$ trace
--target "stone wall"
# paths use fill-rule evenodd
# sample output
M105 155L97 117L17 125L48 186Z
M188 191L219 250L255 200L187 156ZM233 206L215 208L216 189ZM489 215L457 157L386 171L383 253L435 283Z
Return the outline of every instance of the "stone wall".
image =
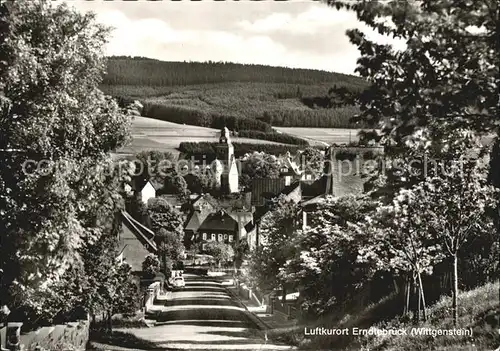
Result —
M154 304L154 300L157 298L161 291L161 282L155 282L151 284L147 288L146 292L145 301L145 312L149 312L148 311Z
M38 330L23 334L21 334L19 339L22 351L48 350L69 351L86 350L86 346L89 338L89 320L83 320L81 321L39 328ZM6 337L8 326L0 328L1 341L0 346L8 349L6 343Z

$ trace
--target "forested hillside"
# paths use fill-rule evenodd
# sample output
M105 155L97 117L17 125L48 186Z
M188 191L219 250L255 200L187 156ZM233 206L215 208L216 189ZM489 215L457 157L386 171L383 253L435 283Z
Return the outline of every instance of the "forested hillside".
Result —
M226 123L238 130L255 130L269 132L272 126L293 127L350 128L361 126L350 123L350 118L360 110L353 106L334 108L330 102L332 98L328 93L332 87L343 87L356 93L366 88L367 83L358 77L324 71L228 63L205 62L166 62L145 58L111 57L108 62L108 71L100 88L107 93L114 96L140 100L146 107L143 112L144 116L171 122L217 128Z
M276 67L260 65L240 64L225 62L168 62L139 57L129 57L122 56L108 58L108 72L103 81L103 85L128 85L161 87L172 86L230 82L252 82L298 84L336 83L350 89L357 90L365 88L365 82L357 77L348 75L317 70Z

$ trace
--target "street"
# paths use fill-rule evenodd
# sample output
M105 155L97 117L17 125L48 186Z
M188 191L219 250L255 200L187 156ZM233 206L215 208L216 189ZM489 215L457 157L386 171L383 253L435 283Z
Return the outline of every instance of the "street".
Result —
M162 310L156 314L156 326L151 328L131 329L126 331L132 333L137 337L158 344L158 349L221 350L277 350L292 349L287 345L279 345L266 340L265 326L243 306L238 300L230 294L217 278L192 275L185 274L186 285L184 289L172 293L170 299L156 302L154 307Z

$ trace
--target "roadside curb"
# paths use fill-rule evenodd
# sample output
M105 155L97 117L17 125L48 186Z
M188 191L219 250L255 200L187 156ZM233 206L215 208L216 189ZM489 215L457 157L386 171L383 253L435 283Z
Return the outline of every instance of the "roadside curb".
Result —
M248 308L243 302L241 298L232 291L231 291L229 287L225 287L225 288L231 296L237 300L242 306L244 306L246 313L249 317L253 321L259 326L261 330L267 331L272 329L273 328L261 319L254 313L248 310Z

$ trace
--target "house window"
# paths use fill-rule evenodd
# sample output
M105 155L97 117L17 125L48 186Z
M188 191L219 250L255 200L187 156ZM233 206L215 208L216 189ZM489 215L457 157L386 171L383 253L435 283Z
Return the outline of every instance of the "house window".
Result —
M223 234L219 234L218 237L218 241L221 241L219 242L223 241Z
M227 234L224 234L224 240L227 240L228 236Z
M233 240L233 235L229 235L229 242L232 242Z
M202 236L203 240L207 240L207 233L203 233Z
M211 235L211 240L214 241L216 240L216 235L217 234L213 233Z

